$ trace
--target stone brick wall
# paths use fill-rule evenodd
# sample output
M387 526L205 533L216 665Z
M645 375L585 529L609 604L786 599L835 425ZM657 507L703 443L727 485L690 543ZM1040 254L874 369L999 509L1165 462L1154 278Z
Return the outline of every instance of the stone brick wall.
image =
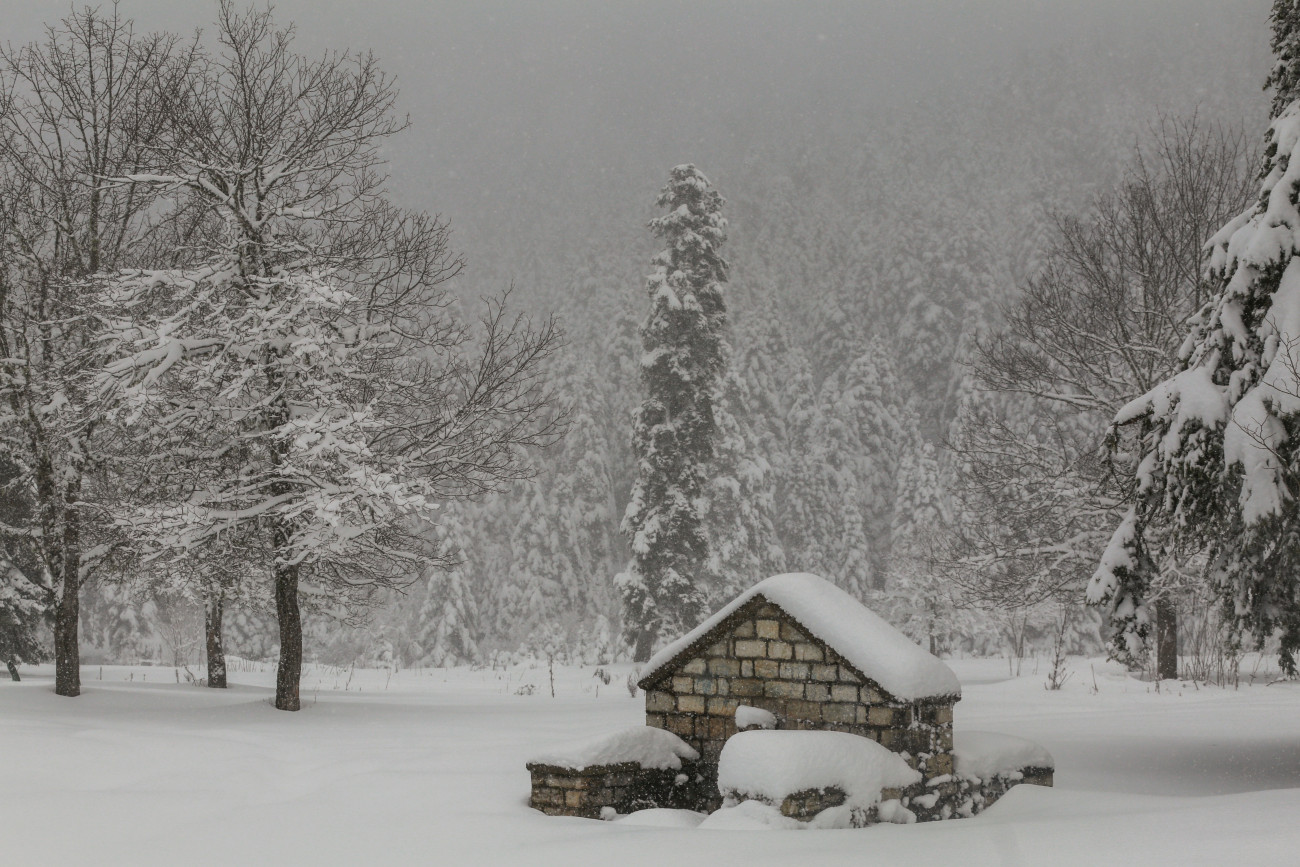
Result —
M575 769L529 762L527 768L531 775L530 806L547 814L600 819L603 808L611 808L622 814L655 807L698 809L711 798L704 787L712 785L688 762L679 770L644 769L636 763L624 763Z
M705 637L679 655L675 663L646 680L646 725L667 729L683 738L701 753L703 763L716 765L726 739L737 732L734 716L737 705L748 705L768 710L778 717L778 728L846 731L870 738L895 751L908 753L910 762L928 777L952 773L952 699L916 702L901 701L888 694L782 610L758 595Z

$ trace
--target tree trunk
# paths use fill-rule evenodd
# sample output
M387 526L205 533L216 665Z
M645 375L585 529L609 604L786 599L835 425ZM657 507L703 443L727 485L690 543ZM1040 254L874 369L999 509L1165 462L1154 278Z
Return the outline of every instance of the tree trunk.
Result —
M55 677L55 694L74 698L80 694L79 628L79 589L76 571L65 566L62 592L56 604L54 622Z
M214 592L207 601L205 608L205 621L207 664L207 687L212 688L227 688L227 673L222 631L224 601L219 592Z
M275 575L275 596L280 638L280 653L277 675L275 706L279 710L296 711L300 710L300 683L302 663L302 632L298 596L299 571L296 565L276 566Z
M655 638L655 633L648 629L643 629L638 631L634 646L634 662L643 663L650 659L652 649Z
M1156 626L1156 675L1159 680L1178 678L1177 635L1177 617L1175 604L1172 599L1164 598L1155 602Z
M21 680L16 662L12 657L6 661L6 666L13 682L20 682Z

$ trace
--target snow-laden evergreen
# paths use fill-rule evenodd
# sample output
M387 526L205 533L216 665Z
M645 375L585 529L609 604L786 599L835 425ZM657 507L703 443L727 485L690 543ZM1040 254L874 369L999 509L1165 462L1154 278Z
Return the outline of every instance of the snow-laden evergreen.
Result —
M1140 651L1152 628L1144 607L1156 561L1176 554L1179 546L1210 545L1211 575L1229 616L1238 627L1262 638L1281 629L1282 659L1290 670L1300 643L1300 527L1295 518L1295 498L1300 482L1300 262L1300 100L1287 107L1271 124L1260 200L1213 236L1209 274L1217 290L1194 322L1181 351L1184 368L1120 410L1114 421L1117 436L1129 425L1137 427L1140 451L1135 501L1115 531L1088 589L1089 601L1107 604L1121 652ZM1172 538L1152 537L1147 530L1156 522L1172 523Z
M643 326L640 376L645 397L634 416L633 443L637 461L636 480L621 528L631 538L632 559L616 580L624 602L624 624L638 659L646 659L659 637L675 635L694 624L704 614L707 595L708 542L702 512L707 483L706 466L714 457L717 428L714 413L714 391L726 365L728 349L724 336L726 309L723 292L728 266L719 251L727 236L722 199L703 174L690 164L675 167L656 202L669 212L650 221L650 229L667 247L653 258L654 270L646 282L652 308Z

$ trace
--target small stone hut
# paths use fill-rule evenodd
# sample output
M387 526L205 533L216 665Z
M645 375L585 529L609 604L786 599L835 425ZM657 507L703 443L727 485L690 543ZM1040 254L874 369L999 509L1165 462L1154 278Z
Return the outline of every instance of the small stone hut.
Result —
M639 684L646 694L646 725L672 731L700 752L702 769L714 773L725 741L737 732L736 709L742 706L761 708L776 716L776 728L843 731L867 737L900 754L927 779L953 773L952 740L953 706L960 698L960 682L946 665L832 583L812 574L783 574L763 580L648 661Z

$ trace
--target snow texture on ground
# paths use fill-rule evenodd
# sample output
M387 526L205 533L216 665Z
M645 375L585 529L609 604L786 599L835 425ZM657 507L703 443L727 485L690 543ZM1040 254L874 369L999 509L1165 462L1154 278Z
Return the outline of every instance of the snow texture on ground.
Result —
M760 594L783 609L860 671L898 698L907 700L961 694L961 685L951 669L847 593L819 576L805 573L788 573L764 579L740 595L691 631L652 656L641 675L644 679L670 661L756 595Z
M1056 757L1056 789L1020 786L975 819L839 831L743 833L547 817L528 808L528 758L555 745L636 725L643 720L643 698L631 699L618 681L608 686L588 668L557 669L556 698L551 699L545 666L499 670L356 671L310 668L303 681L304 710L292 715L271 708L273 666L232 666L233 689L222 692L178 684L172 669L83 669L85 693L75 700L54 696L50 668L30 672L23 683L0 682L0 814L3 818L3 863L27 865L323 865L398 864L658 867L684 850L697 863L764 865L1043 865L1291 865L1300 849L1300 734L1300 683L1256 683L1233 690L1133 681L1113 666L1074 659L1075 677L1058 693L1043 689L1044 672L1008 678L1006 660L950 661L967 686L955 712L957 728L1003 732L1040 742ZM523 687L545 685L530 695L515 694Z

